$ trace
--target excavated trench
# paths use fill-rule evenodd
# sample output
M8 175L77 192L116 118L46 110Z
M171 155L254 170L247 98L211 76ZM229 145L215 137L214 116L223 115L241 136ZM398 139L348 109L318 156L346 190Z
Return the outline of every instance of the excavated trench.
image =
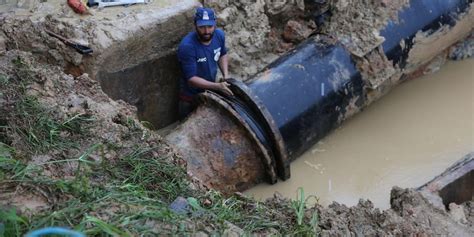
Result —
M239 96L239 100L230 100L217 94L207 94L202 97L202 105L187 121L180 125L166 138L187 161L189 173L206 187L212 187L227 192L242 191L264 181L272 183L290 178L290 161L294 160L313 144L345 120L389 91L391 87L411 77L416 77L426 69L426 63L439 53L445 54L448 46L466 36L466 24L472 17L472 9L462 23L441 20L439 25L430 24L419 34L408 27L401 37L410 36L398 45L391 40L382 45L376 36L372 44L354 47L357 41L352 42L341 36L340 41L318 36L312 38L256 75L245 85L237 80L232 83L233 90ZM147 26L135 32L128 32L126 17L115 12L105 14L104 18L116 16L123 20L118 30L108 25L97 27L104 32L95 34L96 43L102 47L101 54L90 61L86 70L99 82L104 92L114 99L123 100L137 107L137 112L140 119L151 123L158 130L176 121L178 84L180 76L175 50L180 39L192 29L192 12L197 3L193 1L184 1L187 5L176 11L171 10L156 26ZM297 109L305 112L304 116L285 114L293 106L302 106L275 94L287 94L288 98L296 99L301 93L291 92L291 88L299 88L309 95L320 94L321 98L314 108L308 100L310 107ZM397 20L384 31L387 36L396 36ZM286 72L298 80L299 86L283 80ZM327 75L323 81L316 81L316 87L311 89L311 80L319 80L312 75ZM426 47L439 46L434 55L426 54ZM330 66L314 67L310 66L326 60ZM111 38L101 42L101 35ZM312 49L319 53L316 57L312 56ZM458 11L462 12L467 8L464 4ZM308 75L312 79L301 82ZM390 67L390 60L395 63ZM310 73L304 74L305 69Z
M290 162L296 159L316 142L353 115L379 98L400 82L420 76L433 65L430 46L434 54L442 54L440 61L444 62L449 46L466 36L466 23L472 22L472 9L460 24L450 18L440 24L429 25L419 32L394 45L390 41L385 49L378 43L373 47L353 47L358 42L351 42L351 37L336 39L315 36L253 77L246 84L238 81L232 81L232 88L239 98L226 98L219 94L209 93L202 96L201 105L189 119L180 125L165 138L187 162L189 174L206 188L215 188L228 193L245 190L262 182L290 183ZM137 26L140 30L129 32L127 18L136 8L129 9L129 13L124 14L119 10L96 14L96 21L116 17L121 19L117 27L111 22L98 26L92 35L84 36L100 49L98 54L86 60L76 62L67 53L64 60L77 66L86 66L84 71L100 82L103 91L114 99L123 100L137 107L139 119L152 123L156 129L162 128L176 121L178 82L180 74L175 54L175 48L180 39L192 28L192 10L196 5L197 1L184 1L186 6L178 6L179 10L164 13L165 19L151 19L152 28L147 22ZM459 204L473 200L474 182L473 153L418 190L444 209L454 203ZM320 94L324 103L317 106L299 109L310 115L292 123L286 123L289 117L281 116L282 111L297 105L298 96L305 93L309 97ZM298 80L305 77L304 71L311 71L310 76L317 86L306 91L311 81L304 82L296 86L282 79L285 73L289 73L289 77ZM312 68L320 60L330 62L330 67ZM53 49L63 53L69 48L56 45ZM322 82L315 77L318 73L328 75ZM302 88L304 93L291 92L292 86ZM0 1L0 6L10 6L12 1ZM293 174L304 173L304 169L293 170ZM289 93L288 97L281 97L278 92ZM314 49L319 53L315 56L310 53ZM291 184L295 190L300 184ZM286 63L291 66L277 68ZM308 50L301 54L300 48ZM0 47L2 42L2 36L0 31ZM326 103L335 101L342 104ZM361 175L371 176L370 172ZM399 22L393 21L392 26Z
M153 23L151 28L141 30L117 45L113 44L105 50L104 56L100 59L101 63L96 68L95 78L99 81L104 92L115 100L119 99L136 106L139 119L151 123L156 130L167 126L177 120L177 112L180 71L176 55L176 47L182 37L192 29L192 15L193 9L196 4L193 0L186 3L170 7L167 11L163 10L162 19L159 24Z
M442 210L449 210L454 211L460 205L474 201L474 152L471 152L450 167L445 171L417 189L432 205Z
M339 38L320 35L311 37L297 47L268 66L245 83L236 80L230 81L235 97L228 97L210 92L201 96L202 106L167 138L188 162L188 171L206 186L211 187L227 192L241 191L264 180L272 184L278 181L290 178L290 163L344 121L372 103L401 82L423 75L436 61L444 62L450 46L467 37L472 30L471 22L474 14L472 4L468 1L460 0L451 2L437 1L412 1L407 5L396 5L392 14L398 17L389 21L386 25L380 24L380 36L374 38L354 35L349 40L343 33ZM220 128L221 123L211 122L206 119L213 110L223 118L212 121L230 121L234 122ZM255 144L247 149L234 145L239 141ZM239 129L246 132L247 136L241 136ZM255 148L254 154L248 151ZM259 166L261 171L254 172Z
M179 66L175 53L145 62L133 67L114 72L99 71L96 78L99 80L103 91L116 100L120 99L137 107L137 113L140 120L150 122L154 128L159 129L171 124L177 120L178 97L180 72Z
M137 107L138 119L151 123L156 130L177 121L177 112L178 83L180 76L175 50L182 37L193 29L192 19L195 7L200 5L199 1L191 0L174 1L170 0L151 1L147 4L139 4L128 7L123 6L100 9L90 9L91 15L81 15L74 13L65 1L38 1L0 0L0 19L7 21L0 33L0 51L4 46L8 49L19 49L35 53L45 62L63 67L65 72L76 77L84 73L100 82L103 91L116 100L122 100ZM43 29L51 31L64 37L92 48L94 52L90 55L81 55L59 41L47 35Z
M462 204L463 203L472 200L474 195L474 168L467 173L456 179L445 187L439 191L440 197L442 198L444 206L448 207L450 203Z
M374 58L381 57L384 49L377 45L362 56L360 48L352 49L353 43L346 45L344 41L340 44L332 39L314 37L314 49L310 40L288 55L281 58L262 72L256 75L245 85L237 81L232 82L233 89L240 99L233 101L216 94L205 94L201 100L203 104L189 120L182 124L166 138L187 160L189 173L206 186L229 192L245 190L263 181L274 183L279 179L287 180L290 176L289 162L297 158L332 129L364 107L384 94L393 86L409 77L415 77L426 68L425 63L435 55L420 55L423 46L422 37L417 35L420 39L420 46L412 43L400 48L390 40L385 43L385 53L394 63L395 69L388 67L381 70L371 66L367 69L365 64L381 64ZM141 57L127 55L123 52L134 52L137 42L130 43L128 49L114 48L102 62L114 61L111 66L101 67L95 75L100 82L103 90L114 99L120 99L136 106L139 119L152 123L157 130L177 121L177 97L180 72L174 50L179 39L191 29L187 27L175 32L170 44L166 45L166 53L159 54L127 64L130 58L135 59ZM285 105L284 98L277 98L264 91L274 91L296 99L297 95L277 88L289 83L286 88L299 87L308 89L311 82L300 81L306 76L298 72L307 70L310 75L326 74L327 81L321 81L314 91L303 89L304 93L321 93L323 103L313 108L308 107L309 113L300 118L300 122L288 122L288 117L300 115L288 115L290 106L301 106L301 103ZM446 36L447 42L428 39L428 42L440 43L445 48L460 39L459 29L455 29L455 37ZM383 31L387 37L397 37L396 24L392 24ZM310 65L320 64L332 53L328 62L333 66L311 69ZM287 72L299 82L273 82L283 77ZM404 41L411 42L416 40L408 28L401 34L409 36ZM312 50L321 51L323 56L311 57ZM457 25L452 22L441 20L440 25ZM432 26L427 26L426 31L437 32ZM288 70L284 64L295 65L294 69ZM405 16L411 17L410 11L406 11ZM350 57L346 57L345 49L349 52ZM407 68L402 73L398 68ZM325 95L330 101L324 102Z

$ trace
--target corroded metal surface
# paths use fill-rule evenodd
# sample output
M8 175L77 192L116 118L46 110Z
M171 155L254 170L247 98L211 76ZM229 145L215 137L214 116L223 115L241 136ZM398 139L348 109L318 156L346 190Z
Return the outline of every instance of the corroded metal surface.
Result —
M260 141L252 128L248 124L234 109L227 101L223 98L217 94L212 92L206 92L201 94L199 98L201 102L213 106L218 107L226 111L230 115L229 117L238 123L244 131L248 139L252 141L259 149L255 151L261 156L259 157L250 157L249 160L256 160L260 159L265 169L265 173L267 174L267 181L272 184L277 182L275 162L269 152ZM239 140L246 139L244 138L240 138ZM248 159L240 159L245 161Z
M247 189L258 183L265 181L273 182L277 180L273 169L268 167L269 164L254 137L251 136L246 129L229 108L219 102L220 99L216 95L205 94L202 98L202 103L192 115L172 133L166 137L167 141L175 147L175 148L187 162L188 173L193 177L197 179L205 186L223 191L225 193L230 193Z
M243 190L267 178L270 183L276 182L276 174L284 180L290 177L289 161L293 160L347 119L391 89L405 78L417 75L433 57L472 31L473 5L466 0L443 1L411 0L411 5L400 13L398 22L391 22L380 34L391 38L365 55L352 55L342 43L323 35L313 36L268 66L245 84L231 80L231 88L237 97L229 97L208 93L202 96L202 104L192 116L175 132L167 138L187 160L190 173L208 186L226 192ZM431 47L434 47L433 53L427 53ZM418 16L419 9L426 13ZM421 20L412 23L412 18Z

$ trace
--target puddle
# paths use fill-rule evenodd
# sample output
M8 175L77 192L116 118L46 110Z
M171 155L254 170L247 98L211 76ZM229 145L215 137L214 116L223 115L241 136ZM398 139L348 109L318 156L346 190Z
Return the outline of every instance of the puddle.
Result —
M417 188L442 172L456 161L468 153L474 151L474 59L469 59L458 62L450 62L443 66L439 72L401 84L387 95L344 124L306 152L291 165L292 179L279 182L275 185L262 184L245 192L261 200L270 196L276 191L289 198L295 198L297 187L303 187L306 195L316 195L323 206L335 201L349 205L355 205L361 197L370 199L377 208L389 209L389 196L392 186L409 187Z

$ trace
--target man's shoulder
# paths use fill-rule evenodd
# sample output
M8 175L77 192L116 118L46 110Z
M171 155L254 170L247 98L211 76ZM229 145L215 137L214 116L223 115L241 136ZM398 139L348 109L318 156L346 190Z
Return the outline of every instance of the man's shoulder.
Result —
M218 28L216 28L215 33L218 37L223 38L225 37L225 33L222 29Z
M189 46L187 47L194 45L195 43L195 36L196 38L195 32L191 32L189 33L184 37L183 38L180 43L179 46L182 47Z

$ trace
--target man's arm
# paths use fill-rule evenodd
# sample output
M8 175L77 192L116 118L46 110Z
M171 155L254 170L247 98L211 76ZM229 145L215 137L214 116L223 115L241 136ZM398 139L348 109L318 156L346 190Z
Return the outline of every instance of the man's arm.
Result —
M221 55L218 61L218 65L220 70L221 70L224 80L229 78L228 67L228 60L226 43L225 36L225 32L220 29L216 29L216 35L219 37L217 37L219 40L221 48Z
M225 79L229 78L228 69L228 57L226 53L225 55L221 56L219 60L218 59L218 64L221 71L224 79Z
M219 82L221 83L212 82L208 81L203 78L197 76L193 76L188 80L188 84L194 87L204 89L215 90L220 91L225 94L229 96L233 96L233 95L232 91L227 87L230 86L227 82Z
M232 91L228 88L229 84L227 83L217 83L208 81L203 78L196 76L197 74L196 58L193 52L194 48L190 45L182 44L178 49L178 58L180 62L183 73L189 85L197 88L215 90L221 91L223 93L231 96L233 95Z

